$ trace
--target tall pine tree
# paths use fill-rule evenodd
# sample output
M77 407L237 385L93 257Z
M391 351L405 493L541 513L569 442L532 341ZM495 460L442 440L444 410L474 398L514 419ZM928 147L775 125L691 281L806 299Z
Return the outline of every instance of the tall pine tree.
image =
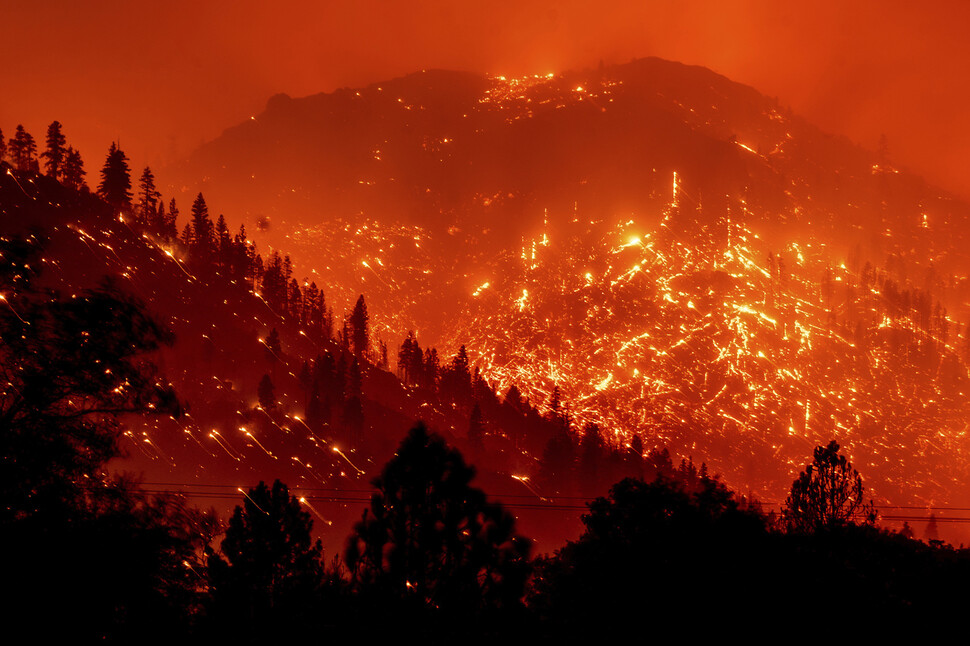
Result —
M177 206L175 198L172 198L169 203L168 215L164 219L163 236L169 240L173 241L178 237L177 221L179 214L179 210Z
M85 186L84 177L86 173L80 153L72 147L68 147L65 156L61 170L62 181L64 185L75 190L79 190Z
M46 150L42 155L45 159L45 167L47 176L57 179L61 178L63 166L67 152L65 148L66 139L61 130L62 126L59 121L54 120L48 127L46 139Z
M350 318L350 324L352 332L352 346L354 355L359 358L366 358L369 348L368 314L364 296L360 295L355 305Z
M35 158L36 148L36 144L32 136L25 130L21 124L18 124L14 137L9 140L9 151L12 163L20 172L36 172L37 168L37 161Z
M101 181L97 190L98 194L111 206L120 209L130 209L132 201L130 171L127 157L114 141L110 147L103 167L101 171Z
M192 231L191 248L195 259L201 266L209 266L213 253L213 225L203 196L201 191L193 203L191 212L192 218Z
M146 166L142 174L139 182L138 205L137 212L140 223L145 226L151 226L153 221L160 194L156 189L155 183L155 179L150 167Z

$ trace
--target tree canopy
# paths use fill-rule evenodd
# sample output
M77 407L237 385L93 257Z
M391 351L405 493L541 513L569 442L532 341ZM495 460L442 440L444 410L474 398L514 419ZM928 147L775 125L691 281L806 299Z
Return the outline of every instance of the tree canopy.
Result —
M43 628L51 640L69 636L72 641L145 641L134 636L152 624L155 637L178 641L177 635L188 626L200 595L196 560L202 517L175 498L140 494L128 482L104 474L106 461L120 454L122 413L178 413L178 406L170 386L162 381L145 356L171 340L169 333L147 313L140 302L110 283L68 298L38 288L33 267L40 267L41 240L32 237L0 240L0 400L0 532L9 561L4 570L5 583L18 591L0 613L9 631L32 630L50 620L49 608L58 608L59 623Z
M267 641L275 644L283 635L293 635L307 630L320 614L320 593L324 581L323 548L319 540L312 539L313 521L284 483L276 479L271 487L262 482L244 494L244 501L233 513L219 552L211 552L208 563L212 619L217 627L246 642Z
M826 446L815 447L813 460L793 483L786 502L785 517L791 528L797 531L816 531L833 528L858 521L871 525L875 520L875 513L872 501L865 501L866 492L860 476L844 455L839 454L839 444L833 440Z
M46 138L46 151L41 155L45 160L45 167L47 175L55 179L60 179L62 175L62 168L67 152L65 148L66 144L66 139L62 132L62 126L59 121L54 120L48 127Z
M323 573L321 541L311 539L312 519L284 484L277 479L270 488L263 481L245 494L243 505L236 507L231 518L219 553L213 553L209 560L210 579L216 612L223 612L243 620L245 628L256 625L269 627L274 621L272 615L287 615L308 607L321 584Z
M102 464L119 453L120 424L116 416L126 413L170 413L179 410L172 388L161 380L144 356L171 341L171 334L145 311L143 304L110 282L72 298L63 298L35 289L32 268L37 266L41 245L35 239L0 241L0 253L7 263L0 270L0 290L4 301L0 311L0 460L0 516L31 514L68 496L84 495L75 484L96 474Z
M468 611L519 605L528 573L529 541L515 534L514 518L498 505L487 502L484 492L471 486L474 469L465 463L460 453L419 423L408 434L374 483L378 490L347 542L346 561L357 584L397 598L416 600L428 607Z
M699 474L690 463L668 475L660 474L651 482L628 478L615 484L608 495L588 503L589 513L583 516L585 531L578 541L570 542L553 557L538 561L529 605L549 624L553 641L612 638L642 627L644 612L667 621L687 618L691 612L703 607L704 616L727 616L742 609L767 580L759 570L769 534L762 515L745 507L718 480ZM727 588L733 593L723 596L715 592Z
M358 358L366 357L369 350L368 314L365 300L363 295L360 295L352 311L349 321L352 333L351 341L354 355Z

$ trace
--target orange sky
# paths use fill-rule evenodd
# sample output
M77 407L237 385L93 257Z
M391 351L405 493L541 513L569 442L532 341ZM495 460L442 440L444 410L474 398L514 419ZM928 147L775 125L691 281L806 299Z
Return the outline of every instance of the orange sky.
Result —
M970 120L966 117L970 91L970 3L954 0L930 3L813 1L796 8L786 1L608 1L315 0L284 2L245 0L0 0L0 26L4 57L0 70L0 126L7 138L21 121L40 140L49 121L59 118L71 143L81 146L90 174L95 177L111 139L120 139L135 168L165 163L262 109L267 98L278 91L298 96L372 82L424 68L436 67L510 74L556 71L651 55L703 65L773 96L827 130L874 148L881 132L887 134L891 159L970 199Z

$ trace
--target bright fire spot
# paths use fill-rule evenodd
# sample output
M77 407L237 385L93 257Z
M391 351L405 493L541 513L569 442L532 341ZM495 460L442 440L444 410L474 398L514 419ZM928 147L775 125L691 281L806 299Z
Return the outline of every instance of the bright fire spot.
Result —
M735 143L740 147L744 149L753 154L758 154L756 151L749 146L737 141Z
M613 374L609 373L606 378L605 378L596 385L596 390L601 391L607 388L607 387L613 380Z
M476 288L472 294L475 297L479 296L483 290L487 289L491 286L489 282L485 282Z

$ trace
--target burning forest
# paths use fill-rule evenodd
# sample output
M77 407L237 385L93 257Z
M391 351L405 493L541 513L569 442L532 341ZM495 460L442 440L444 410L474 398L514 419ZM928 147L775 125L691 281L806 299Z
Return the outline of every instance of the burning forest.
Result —
M3 616L18 638L52 611L62 619L51 632L88 642L349 639L365 624L371 638L423 643L627 638L646 608L663 635L678 621L733 621L757 608L768 628L789 626L798 613L844 609L836 626L852 627L852 611L905 625L960 616L970 553L962 546L970 462L970 257L967 242L970 203L898 162L884 137L868 148L830 134L776 99L707 69L652 57L514 74L426 69L295 98L278 92L255 112L191 150L170 156L109 140L104 162L83 145L94 130L55 121L35 140L32 113L0 135L0 524L14 561L8 576L20 595Z

